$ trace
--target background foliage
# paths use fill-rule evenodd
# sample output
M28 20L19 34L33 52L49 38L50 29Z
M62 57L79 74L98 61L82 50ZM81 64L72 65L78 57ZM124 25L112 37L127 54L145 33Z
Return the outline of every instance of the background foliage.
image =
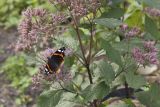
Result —
M149 12L145 12L144 9L148 7L156 9L160 9L160 0L101 0L102 5L95 15L97 16L93 18L93 13L91 12L85 16L80 19L78 27L79 33L74 28L70 23L65 25L61 24L60 26L67 26L67 30L59 35L51 39L50 43L56 48L64 46L72 49L73 55L65 57L65 62L64 66L69 69L72 76L71 81L67 84L62 81L62 85L55 81L54 82L44 81L45 86L43 91L37 100L37 107L61 107L65 105L65 107L74 107L79 106L85 107L89 106L94 107L137 107L133 100L132 96L139 101L141 106L154 107L160 106L159 96L160 94L160 84L151 82L145 79L146 75L142 75L136 72L138 67L137 62L133 58L131 54L132 49L136 47L143 48L143 42L151 40L156 41L155 47L160 48L160 15L156 16ZM31 84L31 77L37 70L37 64L36 64L30 60L34 60L25 55L17 55L7 59L2 68L7 75L8 79L12 80L12 85L22 92ZM36 6L45 2L33 1L26 1L18 0L14 1L7 0L2 2L0 13L3 17L0 18L2 26L9 27L13 25L16 25L20 17L19 12L29 5ZM131 38L126 38L120 28L124 24L128 25L128 28L137 28L141 30L135 37ZM120 93L122 95L114 94L119 97L118 104L109 101L106 96L113 92L118 90L120 86L123 87L125 91ZM90 61L89 66L85 65L85 61L84 56L87 60L89 56L89 50L91 33L94 33L93 40L91 57ZM77 35L81 36L81 40L85 51L85 55L83 56L82 50L78 43ZM41 6L51 11L57 11L55 7L51 8L51 4L46 4ZM91 82L87 72L89 68L92 78L92 82ZM60 8L58 4L57 6L60 10L67 13L64 7ZM94 19L92 25L87 18ZM128 88L134 89L133 93L130 93ZM137 89L141 89L144 91L136 92L135 90L139 90ZM127 96L126 94L131 94L131 96ZM6 14L6 12L10 12L10 14ZM158 53L159 59L160 57L160 53ZM92 26L95 29L91 29ZM111 95L109 98L113 98Z

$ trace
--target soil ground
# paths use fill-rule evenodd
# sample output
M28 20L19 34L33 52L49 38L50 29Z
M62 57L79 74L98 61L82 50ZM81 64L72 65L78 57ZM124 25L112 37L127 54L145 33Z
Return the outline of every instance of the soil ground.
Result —
M16 99L19 95L18 92L14 87L10 86L10 81L6 79L6 75L4 73L0 73L0 107L19 107L17 104L16 103ZM16 28L8 29L10 30L5 30L2 28L0 28L0 68L1 66L8 56L9 57L11 55L15 54L14 53L12 50L8 48L10 44L14 43L15 42L16 42L18 36L18 32L17 32ZM31 88L30 86L25 94L26 95L32 98L32 101L30 103L26 104L25 104L21 106L20 107L35 107L34 103L36 102L34 101L33 100L34 99L36 99L31 97L36 97L35 96L33 92L31 92Z

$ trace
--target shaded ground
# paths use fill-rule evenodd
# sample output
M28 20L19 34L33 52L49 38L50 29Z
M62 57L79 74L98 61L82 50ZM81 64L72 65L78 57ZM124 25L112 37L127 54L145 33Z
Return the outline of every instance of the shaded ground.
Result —
M6 79L6 75L4 73L0 73L0 107L18 107L16 104L16 99L19 95L17 90L14 87L10 86L10 81ZM16 29L4 30L1 28L0 29L0 68L1 66L7 57L14 54L14 52L10 49L7 47L11 44L15 42L16 42L17 36L18 34ZM25 95L31 99L30 103L26 104L22 105L24 106L19 106L22 107L34 107L34 102L35 102L34 100L36 96L36 95L33 91L32 93L31 87L29 87L26 92Z
M1 27L0 30L0 63L1 65L2 61L3 63L7 56L8 56L14 53L12 51L8 49L8 47L11 43L15 42L18 34L16 29L14 28L15 29L5 30L4 31Z
M4 73L0 73L0 103L1 107L3 105L5 107L16 107L15 103L14 101L17 95L17 93L15 89L13 87L9 86L10 84L10 80L9 82L6 78L6 75ZM16 40L17 31L14 29L13 29L6 31L1 28L0 31L0 65L2 65L2 64L9 55L13 54L13 52L11 50L7 49L10 44Z

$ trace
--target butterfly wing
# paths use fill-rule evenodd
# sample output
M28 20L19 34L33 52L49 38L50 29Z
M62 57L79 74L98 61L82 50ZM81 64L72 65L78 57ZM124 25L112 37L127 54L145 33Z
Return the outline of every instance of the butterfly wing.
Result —
M58 73L59 71L58 72L59 69L62 65L64 61L64 58L60 55L55 54L57 55L52 54L54 55L50 56L52 57L48 59L48 64L50 71L51 69L50 73L54 73L54 72Z

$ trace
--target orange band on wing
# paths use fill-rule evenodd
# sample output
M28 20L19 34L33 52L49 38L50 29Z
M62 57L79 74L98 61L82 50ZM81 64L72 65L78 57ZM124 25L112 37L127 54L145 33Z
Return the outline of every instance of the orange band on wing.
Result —
M50 72L51 71L52 71L48 64L46 64Z
M62 54L54 53L50 56L56 55L57 56L61 56L63 59L64 56Z
M64 64L64 60L60 65L58 69L56 70L56 74L59 74L60 72L60 70L63 64Z

